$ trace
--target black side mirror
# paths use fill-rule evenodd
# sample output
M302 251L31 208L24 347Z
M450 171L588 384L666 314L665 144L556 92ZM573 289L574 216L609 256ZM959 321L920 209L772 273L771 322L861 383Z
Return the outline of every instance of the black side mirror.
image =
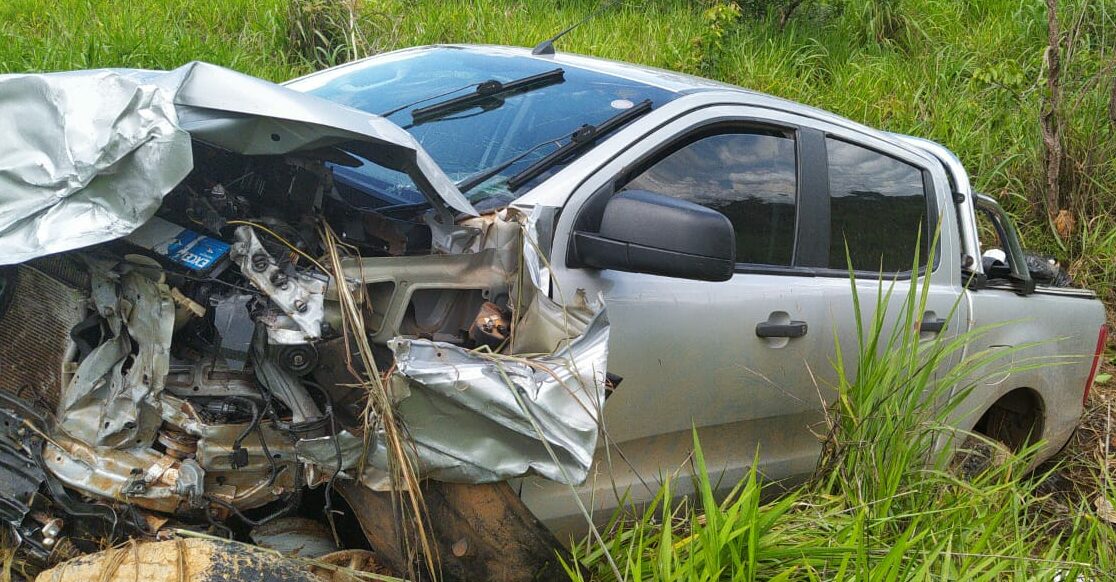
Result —
M605 204L598 232L575 231L571 240L570 265L709 281L725 281L732 277L735 265L735 235L732 223L721 213L700 205L651 192L634 190L617 193Z

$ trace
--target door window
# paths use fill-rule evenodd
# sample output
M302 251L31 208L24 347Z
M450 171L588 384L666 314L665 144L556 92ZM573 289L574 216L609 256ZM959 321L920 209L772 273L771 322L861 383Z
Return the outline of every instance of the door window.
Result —
M689 201L719 211L731 220L736 234L736 259L738 263L790 266L793 259L796 210L796 156L794 135L764 130L742 133L722 133L705 136L689 142L659 159L624 185L622 190L645 190Z
M934 234L927 229L927 201L922 171L916 167L886 155L829 137L826 141L829 170L829 188L831 197L829 267L846 270L850 261L855 270L878 272L908 272L917 253L920 265L925 265L928 257L929 239Z

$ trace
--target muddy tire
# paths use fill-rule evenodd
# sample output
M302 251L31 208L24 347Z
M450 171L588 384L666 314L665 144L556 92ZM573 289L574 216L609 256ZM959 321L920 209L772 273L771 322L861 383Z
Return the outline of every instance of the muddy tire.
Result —
M950 465L951 472L962 479L971 480L991 469L1003 465L1011 455L1010 449L1005 444L989 439L970 436L957 449Z

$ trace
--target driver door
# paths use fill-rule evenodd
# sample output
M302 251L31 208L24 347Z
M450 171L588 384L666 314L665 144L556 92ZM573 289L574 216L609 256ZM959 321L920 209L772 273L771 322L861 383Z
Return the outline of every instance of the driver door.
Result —
M664 126L594 174L574 193L559 220L552 261L557 289L604 294L611 324L609 371L623 380L604 404L604 435L590 477L578 490L597 521L608 519L623 498L638 504L652 499L665 478L682 476L671 488L678 494L689 493L694 430L696 428L712 480L723 494L737 484L757 457L760 470L770 479L794 478L812 473L821 448L816 434L825 432L823 407L831 400L833 332L822 295L827 291L799 263L815 259L820 251L809 242L810 205L826 199L823 134L797 124L792 115L772 120L769 113L727 106L707 109ZM566 267L569 233L594 220L610 197L625 190L643 190L687 200L723 212L735 226L737 267L732 279L722 282L697 281L618 271ZM537 516L561 534L584 531L584 518L572 510L568 487L533 479L524 481L522 497Z

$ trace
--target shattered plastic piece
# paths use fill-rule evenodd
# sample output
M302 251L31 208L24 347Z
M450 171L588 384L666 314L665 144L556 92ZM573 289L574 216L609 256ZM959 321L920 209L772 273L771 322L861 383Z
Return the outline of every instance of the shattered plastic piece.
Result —
M220 338L219 355L224 358L229 369L235 371L240 371L244 370L250 349L255 327L248 312L247 305L253 296L246 294L237 294L223 297L218 300L215 307L215 316L214 325Z

